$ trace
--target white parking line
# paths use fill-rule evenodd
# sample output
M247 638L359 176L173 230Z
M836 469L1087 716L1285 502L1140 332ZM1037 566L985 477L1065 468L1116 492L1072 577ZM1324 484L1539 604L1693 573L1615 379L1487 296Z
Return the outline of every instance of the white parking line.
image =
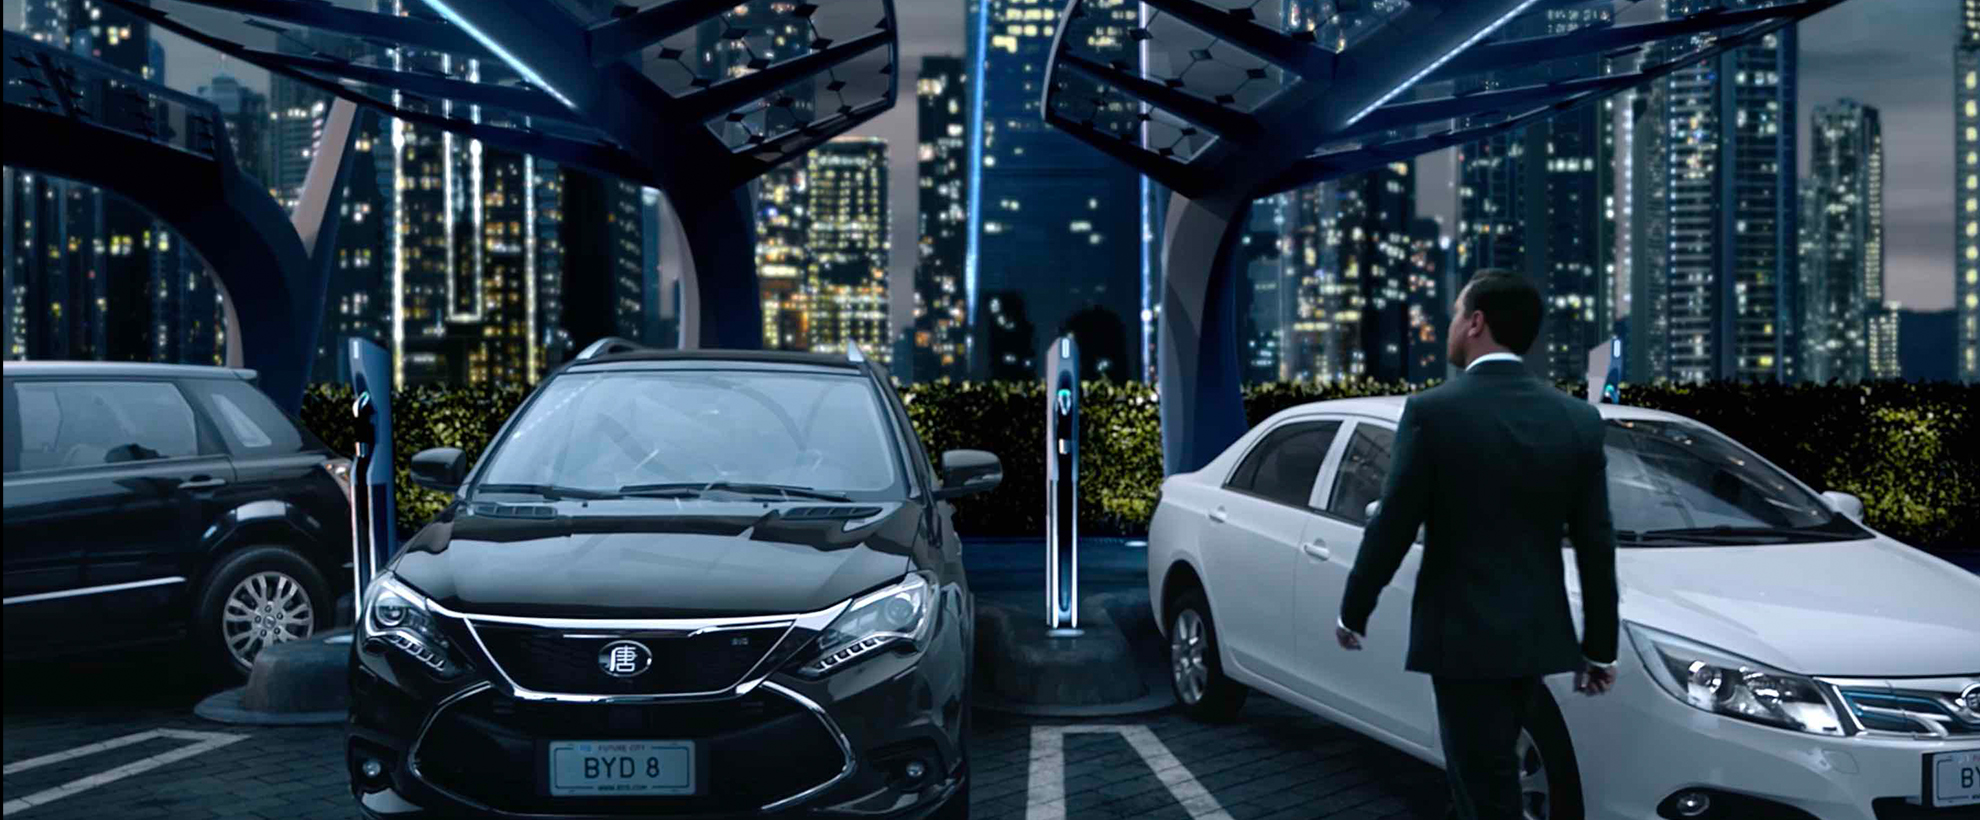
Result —
M1233 820L1216 800L1146 725L1076 725L1054 726L1039 725L1032 728L1026 820L1066 820L1064 735L1075 733L1116 733L1123 737L1194 820Z
M17 773L161 737L196 742L192 744L126 764L107 771L85 777L17 799L5 801L3 815L10 815L168 764L222 747L247 738L247 735L170 729L155 729L4 765L4 774L10 776Z

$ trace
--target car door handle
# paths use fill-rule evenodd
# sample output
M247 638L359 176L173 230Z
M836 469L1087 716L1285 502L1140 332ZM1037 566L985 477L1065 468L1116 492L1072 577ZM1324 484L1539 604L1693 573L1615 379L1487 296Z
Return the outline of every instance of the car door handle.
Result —
M1331 550L1326 546L1324 541L1316 540L1302 544L1302 549L1307 555L1322 561L1330 560L1331 556Z
M1225 522L1228 518L1228 513L1225 507L1220 506L1211 510L1208 514L1209 519L1214 522L1221 523Z
M222 486L227 483L224 479L212 476L200 475L182 481L177 485L177 489L207 489Z

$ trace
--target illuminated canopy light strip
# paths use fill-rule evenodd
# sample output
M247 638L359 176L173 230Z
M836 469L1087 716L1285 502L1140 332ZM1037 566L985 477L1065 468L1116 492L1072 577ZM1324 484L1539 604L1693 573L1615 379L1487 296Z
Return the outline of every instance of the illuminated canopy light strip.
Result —
M441 0L423 0L447 21L461 29L506 63L528 82L542 90L573 110L577 108L574 102L556 89L520 59L466 20Z
M1351 125L1404 92L1449 61L1501 27L1539 1L1537 0L1525 0L1521 3L1467 39L1349 118L1346 124Z

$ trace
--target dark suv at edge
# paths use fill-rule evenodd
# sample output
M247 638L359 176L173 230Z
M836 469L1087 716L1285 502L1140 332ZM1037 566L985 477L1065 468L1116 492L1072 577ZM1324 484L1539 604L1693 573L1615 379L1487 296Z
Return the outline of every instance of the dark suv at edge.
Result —
M455 497L366 587L354 642L347 754L354 797L368 816L708 816L792 814L904 818L968 816L967 740L974 612L946 499L996 486L1002 467L988 452L950 451L937 477L883 368L857 356L764 352L627 350L583 355L545 380L506 423L471 472L458 449L429 450L414 457L415 480Z
M331 627L338 595L352 588L348 464L256 389L254 371L170 364L30 361L4 365L5 655L11 660L189 638L204 671L239 678L263 647Z

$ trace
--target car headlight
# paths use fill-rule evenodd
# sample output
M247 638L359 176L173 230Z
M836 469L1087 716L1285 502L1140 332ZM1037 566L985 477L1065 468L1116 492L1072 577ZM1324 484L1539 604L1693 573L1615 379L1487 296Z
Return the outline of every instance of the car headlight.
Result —
M931 629L934 588L925 574L911 573L898 583L853 600L843 613L821 632L810 650L797 656L798 673L807 677L822 677L885 646L903 643L919 647Z
M438 677L445 679L456 677L462 672L460 665L452 660L448 642L436 627L426 598L389 573L380 573L367 587L361 620L367 643L375 640L394 647L422 663Z
M1627 630L1650 676L1679 700L1698 709L1776 727L1823 735L1840 736L1846 734L1835 708L1812 679L1775 669L1751 660L1660 631L1629 622Z

